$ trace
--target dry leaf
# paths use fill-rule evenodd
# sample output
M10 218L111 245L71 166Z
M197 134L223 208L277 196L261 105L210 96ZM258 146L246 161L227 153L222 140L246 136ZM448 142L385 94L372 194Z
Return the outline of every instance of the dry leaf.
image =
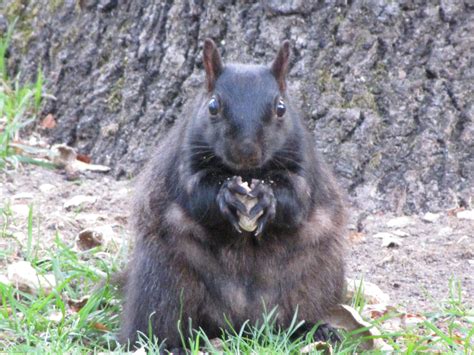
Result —
M413 218L412 218L408 216L402 216L398 217L391 219L387 222L387 226L391 228L402 228L413 224L414 222Z
M362 288L363 296L365 300L368 304L389 304L389 298L388 294L384 293L378 286L373 283L364 280L362 283ZM355 292L357 292L361 284L361 281L356 279L352 279L346 278L347 288L347 292L346 296L349 301L354 297Z
M60 312L52 312L52 313L48 315L47 319L52 322L59 323L62 319L63 321L63 314Z
M42 289L45 294L49 294L56 285L55 277L51 274L43 275L39 275L29 262L25 261L19 261L8 266L8 278L12 285L22 291L33 294L37 294Z
M99 223L100 221L104 221L107 219L105 214L98 214L94 213L84 212L85 213L80 213L75 216L74 219L79 222L80 222L81 225L95 225Z
M215 339L210 340L210 342L214 349L215 350L218 352L222 352L224 348L224 344L222 340L223 339L217 338L213 338Z
M87 295L77 300L75 299L66 298L66 301L72 312L75 313L79 312L86 304L88 301L90 297Z
M72 162L76 160L77 155L74 149L70 147L65 144L56 144L51 147L50 154L51 161L55 164L60 165L58 166L66 167L72 164Z
M409 234L406 232L402 230L394 230L392 233L397 236L402 238L406 238L409 237Z
M349 306L340 304L333 308L329 317L326 321L333 326L344 329L351 332L363 328L368 328L353 335L356 337L368 337L360 344L361 350L372 350L376 349L384 351L393 351L393 348L381 339L375 337L380 336L380 332L368 322L364 321L355 309Z
M40 126L47 129L51 129L56 127L56 122L53 115L52 114L48 114L42 121L40 124Z
M364 234L360 232L355 231L351 231L348 237L350 241L354 243L358 243L364 240Z
M400 237L393 235L388 235L390 236L385 236L382 240L381 245L382 247L391 248L399 247L402 243L402 241Z
M374 233L373 238L375 238L382 239L390 237L394 235L393 233L389 232L380 232L375 234Z
M93 324L92 322L92 327L97 330L105 332L109 332L110 331L108 327L102 323L98 322L94 322Z
M105 225L99 227L89 228L82 230L78 235L76 239L76 244L79 249L83 251L91 249L98 246L102 246L107 249L112 250L117 250L120 244L120 242L116 240L114 232L111 225Z
M11 285L11 283L7 276L3 275L0 275L0 283L5 285L7 286Z
M81 161L87 164L90 164L92 160L90 157L84 154L77 154L76 160Z
M307 345L300 349L299 353L301 354L305 354L310 353L317 351L319 353L323 352L322 353L326 355L330 355L333 354L333 349L330 343L324 342L318 341L320 342L315 342Z
M85 155L77 154L73 148L68 146L64 144L57 144L52 147L49 156L53 163L65 168L68 173L72 175L79 171L89 171L106 172L110 171L110 167L102 165L93 164L89 164L91 158Z
M78 246L79 250L83 251L91 249L95 247L100 246L103 244L103 235L99 232L96 231L92 229L86 229L79 232L79 233L76 239L76 245Z
M407 313L402 315L403 324L406 326L410 326L418 324L424 322L426 319L427 318L420 314L418 314Z
M420 218L424 221L429 223L433 223L437 221L440 218L440 214L438 213L427 212Z
M93 196L77 195L67 200L63 205L66 210L69 210L73 208L89 206L93 204L97 201L97 197Z
M56 186L51 184L45 183L46 184L42 184L39 186L39 190L43 193L47 193L52 191L56 189Z
M463 207L458 207L454 208L447 210L447 215L450 216L456 216L458 212L464 211L466 209Z
M377 266L383 266L390 263L394 262L395 258L393 254L392 254L385 256L383 259L378 262L377 261Z
M26 218L29 214L30 208L28 205L24 204L13 204L10 208L12 212L16 215L21 216L19 217Z
M12 196L12 199L15 200L30 200L34 198L34 195L32 193L28 192L21 192L23 193L18 193Z
M72 165L75 170L82 171L91 171L102 172L106 172L110 171L110 167L102 165L94 164L89 164L82 162L84 161L76 160Z
M465 211L460 211L456 213L456 217L459 219L474 220L474 210L463 210Z

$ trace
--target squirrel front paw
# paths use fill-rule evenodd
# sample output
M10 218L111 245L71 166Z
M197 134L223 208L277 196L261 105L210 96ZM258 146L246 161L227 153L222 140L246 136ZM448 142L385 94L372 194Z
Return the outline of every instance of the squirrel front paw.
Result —
M268 223L274 219L276 212L276 199L274 195L273 190L270 185L260 180L253 180L251 186L251 191L247 194L250 196L257 199L258 202L250 209L249 213L249 218L253 219L257 216L259 216L257 220L257 228L255 232L255 236L260 235Z
M236 230L240 233L242 232L239 223L239 217L237 212L243 215L248 215L246 206L241 202L238 195L246 195L247 191L242 185L242 177L234 176L228 179L223 182L221 187L217 195L216 200L220 211L224 218L228 220Z

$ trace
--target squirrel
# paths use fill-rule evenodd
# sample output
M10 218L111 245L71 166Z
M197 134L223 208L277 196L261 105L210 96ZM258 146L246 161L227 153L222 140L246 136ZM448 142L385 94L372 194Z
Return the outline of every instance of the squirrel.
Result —
M132 222L136 237L134 253L128 267L120 341L136 344L139 332L155 335L168 348L182 348L180 331L202 328L209 338L218 337L230 322L236 330L246 323L255 324L266 310L277 308L277 325L282 328L289 327L296 311L298 320L304 320L307 328L324 321L330 309L341 301L344 287L345 211L342 196L332 176L316 151L313 136L305 126L288 93L286 78L289 66L290 42L284 41L271 65L224 64L214 42L206 38L203 48L203 64L205 71L205 86L189 114L177 122L161 142L138 181L133 205ZM330 325L321 324L315 334L315 338L326 339L332 334ZM245 231L240 222L243 216L254 222ZM253 207L247 206L243 197L253 200Z

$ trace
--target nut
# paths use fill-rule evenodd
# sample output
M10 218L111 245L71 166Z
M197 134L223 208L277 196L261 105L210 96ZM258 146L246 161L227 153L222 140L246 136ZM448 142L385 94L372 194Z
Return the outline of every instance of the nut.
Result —
M244 230L248 232L254 232L257 228L257 221L259 217L263 214L263 210L253 218L250 218L244 215L237 211L239 219L239 225L243 231ZM237 198L244 204L248 214L252 208L258 203L258 199L247 195L243 195L237 194ZM247 182L241 182L240 185L248 191L246 192L252 191Z

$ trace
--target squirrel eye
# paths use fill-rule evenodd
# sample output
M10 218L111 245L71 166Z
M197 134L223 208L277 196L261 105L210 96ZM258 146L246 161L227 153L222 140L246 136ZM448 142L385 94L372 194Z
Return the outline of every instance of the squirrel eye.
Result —
M285 114L286 110L286 106L282 99L279 99L276 106L276 114L278 117L282 117Z
M210 100L208 104L209 113L214 116L215 115L219 112L220 106L218 99L214 96L213 96Z

